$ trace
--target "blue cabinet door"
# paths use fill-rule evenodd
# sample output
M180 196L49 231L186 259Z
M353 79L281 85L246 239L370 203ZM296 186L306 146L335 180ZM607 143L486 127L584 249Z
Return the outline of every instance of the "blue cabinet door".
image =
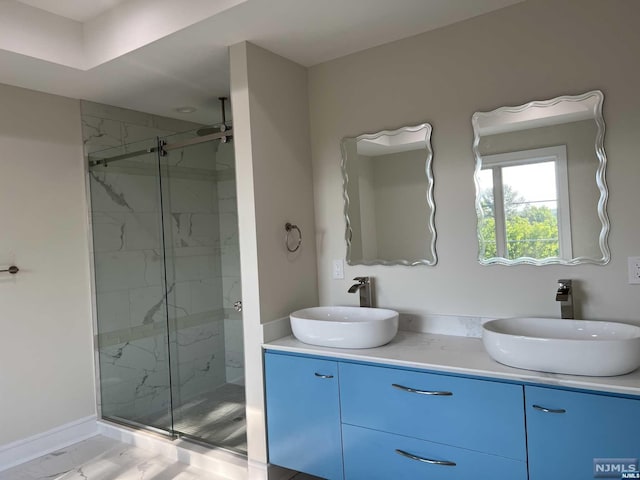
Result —
M266 400L268 444L270 463L327 479L334 480L342 479L343 475L338 373L337 362L266 352L265 357Z
M640 458L640 400L610 397L603 395L557 390L549 388L526 386L525 391L528 450L530 480L547 480L551 479L574 480L584 480L596 477L605 477L604 473L612 467L595 465L594 459L613 459ZM612 478L622 478L619 473Z

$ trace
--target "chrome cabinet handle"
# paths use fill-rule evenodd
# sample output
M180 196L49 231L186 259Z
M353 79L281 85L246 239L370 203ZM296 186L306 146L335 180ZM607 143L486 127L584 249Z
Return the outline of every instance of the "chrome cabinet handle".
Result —
M442 396L451 396L454 394L449 391L431 391L421 390L415 389L397 384L392 384L392 387L406 392L419 394L423 395Z
M430 459L414 455L405 451L396 448L395 452L400 455L413 460L421 462L435 465L446 466L456 466L456 463L451 461Z
M552 409L544 407L537 405L532 405L534 409L547 413L552 413L559 414L566 413L566 409Z
M329 375L321 374L316 372L315 375L317 377L324 379L330 379L335 377L333 375Z

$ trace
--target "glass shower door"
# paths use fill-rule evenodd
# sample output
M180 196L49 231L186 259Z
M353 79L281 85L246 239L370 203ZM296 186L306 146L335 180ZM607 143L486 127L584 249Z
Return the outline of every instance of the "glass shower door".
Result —
M173 434L171 411L171 383L169 363L168 332L165 298L165 268L158 157L155 152L149 153L156 145L156 139L90 154L89 175L94 258L98 352L100 368L100 397L102 417L131 425L157 429L166 434Z
M242 315L233 305L241 299L236 192L233 143L199 138L197 131L166 137L167 153L161 158L162 180L162 197L166 266L167 296L172 384L173 426L175 433L246 454L246 434L242 326Z

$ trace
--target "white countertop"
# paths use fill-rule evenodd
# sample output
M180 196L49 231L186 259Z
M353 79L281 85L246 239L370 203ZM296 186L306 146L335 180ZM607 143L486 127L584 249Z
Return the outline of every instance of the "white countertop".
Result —
M387 345L370 349L341 349L304 344L291 335L262 345L268 350L304 354L389 365L508 380L520 382L640 396L640 369L626 375L611 377L595 377L564 375L518 369L506 366L494 361L485 351L481 339L457 336L399 331L396 337Z

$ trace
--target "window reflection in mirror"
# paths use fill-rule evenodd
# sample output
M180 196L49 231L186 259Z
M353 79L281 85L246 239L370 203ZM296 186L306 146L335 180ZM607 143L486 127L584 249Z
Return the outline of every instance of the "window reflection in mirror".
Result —
M381 265L432 265L436 264L433 189L433 178L431 172L431 127L428 123L415 126L346 138L341 142L345 209L347 254L346 259L349 264Z
M484 264L496 263L509 265L518 263L545 264L607 263L609 258L607 239L609 224L605 209L607 194L604 173L606 159L603 147L604 125L601 112L603 97L601 92L595 91L579 96L567 96L541 102L533 102L517 107L503 107L491 112L478 112L473 116L476 190L476 205L478 217L479 261Z
M484 250L481 254L484 258L503 257L514 260L521 257L542 258L556 257L571 258L571 236L567 178L566 147L560 146L525 151L483 156L483 164L479 174L480 202L482 214L479 232Z

